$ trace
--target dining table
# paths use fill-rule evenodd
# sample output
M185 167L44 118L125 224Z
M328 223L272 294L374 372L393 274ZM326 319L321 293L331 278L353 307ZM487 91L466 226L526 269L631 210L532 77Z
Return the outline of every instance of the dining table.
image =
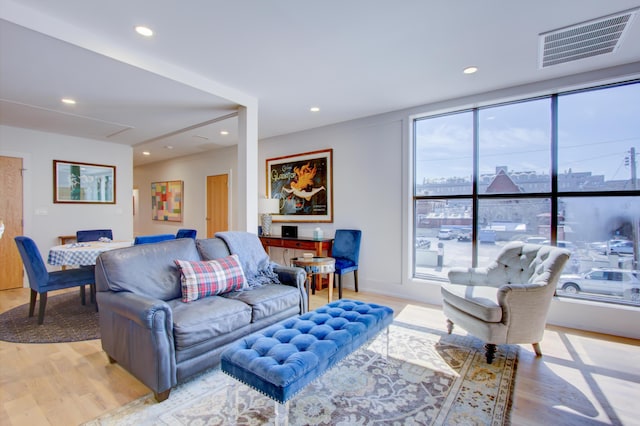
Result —
M82 266L95 265L98 257L102 253L110 250L128 247L133 245L133 241L90 241L92 242L72 243L55 246L50 248L48 256L48 264L56 266Z

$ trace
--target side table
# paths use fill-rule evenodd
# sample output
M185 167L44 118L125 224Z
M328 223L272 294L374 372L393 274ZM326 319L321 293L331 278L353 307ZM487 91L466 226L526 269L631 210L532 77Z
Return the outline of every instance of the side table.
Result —
M298 257L290 259L292 266L303 268L307 272L306 288L308 299L310 296L311 281L314 275L328 274L328 301L331 302L333 298L333 286L335 267L335 259L330 257Z

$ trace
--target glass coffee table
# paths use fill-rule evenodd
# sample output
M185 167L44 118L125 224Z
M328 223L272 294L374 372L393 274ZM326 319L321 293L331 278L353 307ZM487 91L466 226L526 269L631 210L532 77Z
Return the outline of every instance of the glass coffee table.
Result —
M307 272L306 288L308 299L310 296L310 289L315 275L328 274L328 302L331 302L333 297L333 286L335 267L335 259L331 257L297 257L291 259L291 265L297 267L303 268Z

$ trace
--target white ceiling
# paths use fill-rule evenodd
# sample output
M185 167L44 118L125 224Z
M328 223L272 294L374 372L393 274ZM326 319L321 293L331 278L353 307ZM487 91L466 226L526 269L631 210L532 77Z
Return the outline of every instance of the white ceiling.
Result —
M237 119L233 117L238 105L258 100L260 139L395 110L631 63L640 74L640 16L636 18L616 52L541 69L538 65L538 34L640 6L640 0L542 0L526 2L503 0L440 2L421 0L327 0L316 2L293 0L189 0L115 0L98 2L83 0L0 0L0 123L134 146L134 166L237 143ZM152 39L141 38L132 29L142 23L156 31ZM463 75L462 69L473 64L480 69L475 75ZM65 95L78 101L72 108L59 103ZM310 113L310 106L320 106L320 112ZM143 158L141 151L149 150L153 155ZM231 134L220 136L221 129Z

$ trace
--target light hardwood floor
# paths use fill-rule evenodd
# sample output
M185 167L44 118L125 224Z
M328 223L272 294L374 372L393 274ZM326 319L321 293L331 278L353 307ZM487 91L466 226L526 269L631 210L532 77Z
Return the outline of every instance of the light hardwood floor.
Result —
M521 346L513 404L512 425L526 425L639 425L637 405L640 401L640 341L556 327L548 327L541 345L544 356L536 359L529 344ZM77 425L130 402L150 392L147 388L115 364L110 364L101 349L99 340L81 342L54 344L17 344L0 341L0 425ZM425 326L445 331L445 319L440 308L402 299L345 290L344 297L384 304L392 307L398 316L421 322ZM0 312L28 302L28 289L0 291ZM311 305L312 310L326 303L327 291L323 290L312 296ZM464 334L463 330L455 328L454 332Z

